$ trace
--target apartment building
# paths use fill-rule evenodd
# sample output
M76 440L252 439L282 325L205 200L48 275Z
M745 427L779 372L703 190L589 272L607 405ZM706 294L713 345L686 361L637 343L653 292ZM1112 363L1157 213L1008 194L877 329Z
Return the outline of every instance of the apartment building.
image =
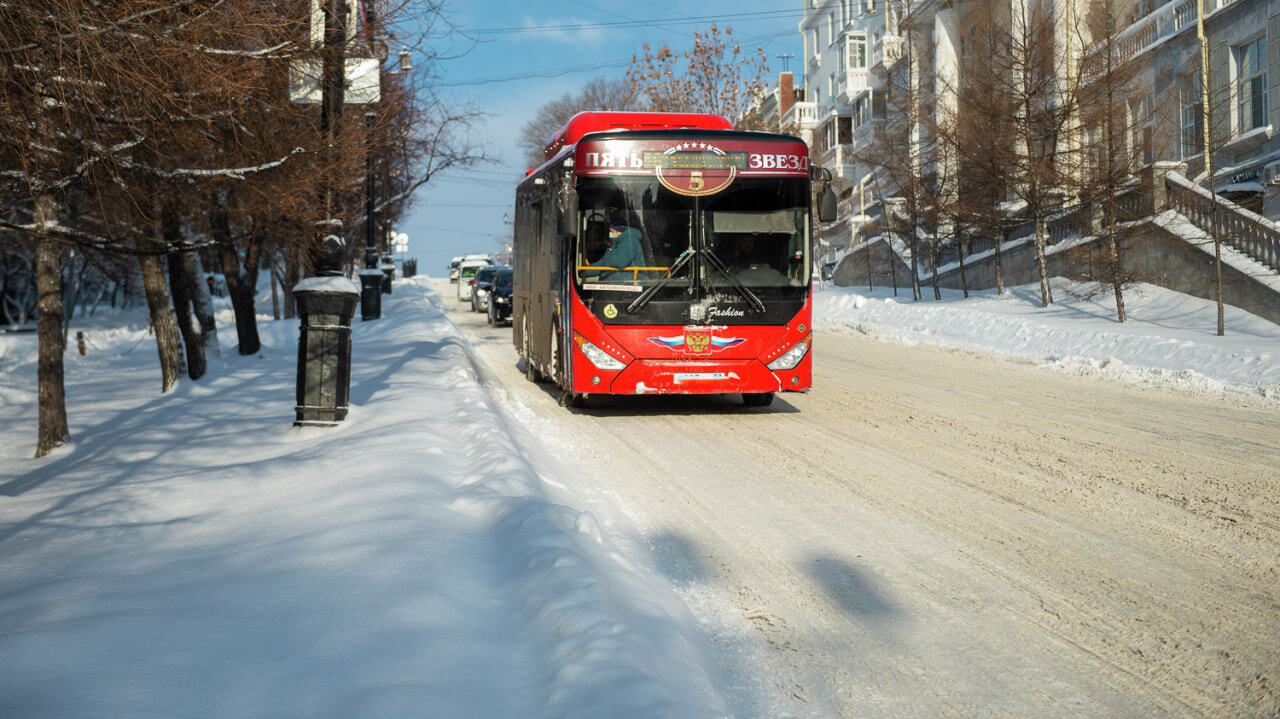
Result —
M806 0L805 15L800 27L804 37L804 102L795 103L792 128L809 142L817 163L831 171L840 205L839 222L818 228L817 235L820 246L827 254L850 246L866 200L875 198L875 187L867 188L872 169L863 152L873 139L875 124L884 120L883 95L886 53L891 57L900 47L890 23L892 17L886 0Z
M800 29L805 36L804 101L793 108L792 129L810 142L818 163L832 171L841 201L841 222L817 230L824 249L848 247L857 241L865 206L880 207L880 190L894 194L867 158L879 125L903 123L901 103L886 103L886 98L905 89L928 119L907 130L913 143L929 144L929 127L944 114L955 117L966 112L957 99L966 36L974 10L998 5L1006 23L1030 6L1047 9L1053 17L1055 45L1076 64L1082 52L1079 29L1090 10L1111 7L1121 56L1138 70L1123 91L1127 108L1128 148L1136 177L1159 161L1186 164L1186 175L1207 186L1203 101L1197 28L1197 0L806 0ZM1209 57L1210 136L1208 154L1218 193L1272 220L1280 220L1280 104L1280 0L1202 0ZM1062 66L1064 92L1078 68L1067 63ZM1078 143L1089 143L1088 128L1080 128Z
M1280 0L1203 0L1205 33L1209 50L1210 160L1216 192L1274 221L1280 220L1280 120L1280 16ZM1133 0L1127 7L1128 26L1120 35L1122 55L1142 69L1130 93L1130 121L1134 145L1141 149L1143 160L1185 162L1188 175L1208 186L1205 170L1204 95L1201 80L1201 51L1197 36L1197 0Z

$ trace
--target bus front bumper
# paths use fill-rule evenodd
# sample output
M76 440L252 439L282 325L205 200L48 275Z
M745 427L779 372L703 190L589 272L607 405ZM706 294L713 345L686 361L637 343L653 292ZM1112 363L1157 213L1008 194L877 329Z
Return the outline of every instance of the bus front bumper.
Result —
M586 394L696 394L761 393L783 391L806 391L812 386L807 358L791 371L771 371L757 359L712 361L636 359L616 373L600 371L588 362L581 362L576 368L573 391Z

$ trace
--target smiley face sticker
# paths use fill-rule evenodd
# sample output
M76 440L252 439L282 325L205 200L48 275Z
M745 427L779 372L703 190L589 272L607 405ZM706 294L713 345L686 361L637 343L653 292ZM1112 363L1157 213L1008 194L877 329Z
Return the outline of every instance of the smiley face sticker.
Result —
M618 313L616 306L613 304L609 304L604 307L603 312L604 316L608 319L615 319Z

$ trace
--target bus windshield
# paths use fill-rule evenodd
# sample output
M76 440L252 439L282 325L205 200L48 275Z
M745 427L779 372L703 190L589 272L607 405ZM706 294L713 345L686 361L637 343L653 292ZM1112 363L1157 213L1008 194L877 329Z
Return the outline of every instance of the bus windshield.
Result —
M578 284L585 293L622 292L701 297L724 292L756 296L760 287L767 301L770 288L800 288L809 284L808 211L807 182L796 178L737 178L728 188L711 196L689 197L666 189L654 177L584 177L579 180L579 239L575 271Z

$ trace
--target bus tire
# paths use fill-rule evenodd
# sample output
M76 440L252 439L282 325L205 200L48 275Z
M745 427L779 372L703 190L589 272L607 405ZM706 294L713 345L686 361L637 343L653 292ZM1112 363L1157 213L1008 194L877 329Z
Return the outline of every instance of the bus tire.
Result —
M548 363L551 373L547 378L554 383L559 383L562 375L560 364L560 354L558 324L553 316L551 327L550 350L550 357Z
M528 316L526 315L524 319L522 331L522 345L524 357L525 369L525 375L528 380L532 382L537 383L543 379L541 373L535 366L531 357L531 348L529 343L528 328Z
M764 393L743 393L742 397L744 405L750 407L767 407L772 403L774 396L774 392L766 392Z
M585 406L586 402L586 396L582 394L569 391L570 390L562 390L559 395L558 399L558 403L561 407L568 408L581 408Z

